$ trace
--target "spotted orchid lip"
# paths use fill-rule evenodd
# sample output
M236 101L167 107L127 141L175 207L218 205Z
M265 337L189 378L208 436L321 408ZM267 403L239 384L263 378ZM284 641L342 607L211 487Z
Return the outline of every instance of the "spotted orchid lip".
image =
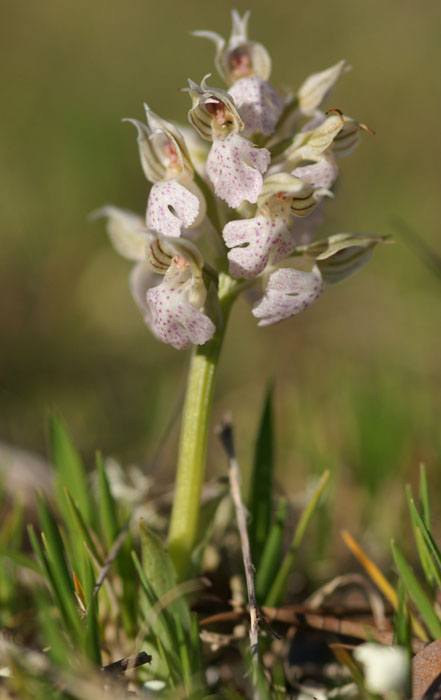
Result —
M228 256L230 274L236 278L252 279L262 273L270 261L273 264L282 260L292 253L296 246L296 240L290 227L291 216L308 216L320 201L316 191L312 185L288 174L281 173L266 178L258 200L258 214L253 218L228 222L223 230L224 241L229 249Z
M283 268L278 270L270 275L266 291L262 299L253 307L252 312L255 317L259 319L258 326L267 326L294 316L308 308L323 292L323 284L319 270L316 265L310 273L292 268Z
M270 152L264 148L256 148L251 142L234 133L222 141L214 141L206 161L206 172L214 188L215 194L233 208L240 206L245 200L251 203L256 203L263 184L262 174L268 169L270 161Z
M147 224L150 229L161 235L172 237L179 237L184 229L190 227L196 220L199 210L199 198L176 180L163 181L153 185L149 197L147 211Z

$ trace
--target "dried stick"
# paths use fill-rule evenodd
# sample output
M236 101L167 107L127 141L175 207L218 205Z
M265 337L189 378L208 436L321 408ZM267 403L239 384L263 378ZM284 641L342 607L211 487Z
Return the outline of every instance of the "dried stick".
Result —
M104 565L101 569L97 580L93 590L93 597L96 598L103 583L109 571L121 548L130 526L130 520L129 520L118 535L110 551L107 559Z
M336 634L353 637L357 639L366 640L374 639L381 644L389 645L393 644L393 633L383 629L379 629L364 621L354 621L325 614L318 610L311 610L300 604L278 608L263 606L261 610L265 620L271 623L280 623L296 627L303 626ZM246 610L237 609L216 614L201 620L200 625L209 625L222 622L236 623L244 617ZM414 653L421 651L427 644L414 637L412 641L412 649ZM352 612L348 609L347 614Z
M229 419L225 419L219 430L219 437L226 452L229 460L229 474L230 486L235 509L241 544L247 587L249 603L250 625L250 642L253 666L256 669L258 661L259 650L258 643L258 628L259 618L256 599L254 581L254 568L251 560L251 556L249 540L246 521L246 510L243 504L240 491L240 472L235 454L232 425Z

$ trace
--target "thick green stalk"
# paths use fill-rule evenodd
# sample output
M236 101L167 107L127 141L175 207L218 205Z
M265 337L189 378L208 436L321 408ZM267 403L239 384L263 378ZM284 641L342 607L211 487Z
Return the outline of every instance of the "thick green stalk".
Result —
M174 500L169 533L169 552L175 566L179 579L184 579L188 570L191 554L196 543L200 505L200 501L205 472L207 440L217 367L230 310L236 296L236 281L222 273L219 280L219 297L222 313L222 319L212 340L205 344L194 348L189 371L181 427Z

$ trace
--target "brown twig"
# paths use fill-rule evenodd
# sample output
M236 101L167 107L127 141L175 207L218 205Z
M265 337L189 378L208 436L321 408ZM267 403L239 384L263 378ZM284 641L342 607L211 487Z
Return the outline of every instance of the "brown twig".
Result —
M110 551L107 559L104 565L101 569L97 580L93 590L93 597L96 598L101 587L110 569L120 550L128 531L130 524L130 520L129 520L118 535Z
M300 605L294 605L277 608L262 606L261 611L267 621L271 623L278 623L290 625L297 627L302 625L311 628L340 635L348 636L363 640L375 639L379 643L389 645L393 643L393 633L383 629L379 629L368 622L351 620L324 614L318 610L312 610ZM236 622L244 617L246 610L233 610L217 614L201 620L201 625L225 622ZM425 644L415 637L412 641L412 650L416 653L425 647ZM347 614L352 613L349 608Z
M386 617L383 599L370 580L363 575L358 573L352 573L338 576L333 579L322 586L310 596L306 600L304 604L309 608L314 609L322 607L327 597L331 596L338 588L355 585L361 588L369 603L376 628L384 630Z
M253 667L256 673L258 669L259 657L258 632L259 616L257 606L254 581L254 569L251 558L251 553L246 520L247 518L247 513L242 501L240 489L240 472L234 449L233 429L230 420L226 418L220 428L219 435L222 444L227 454L229 462L229 477L232 496L235 508L237 521L241 544L243 560L245 572L249 603L250 629L249 633Z
M151 663L152 659L151 655L150 655L145 652L139 652L141 653L132 656L126 657L105 666L104 666L102 670L114 674L119 674L123 673L127 670L133 668L143 665L147 663Z

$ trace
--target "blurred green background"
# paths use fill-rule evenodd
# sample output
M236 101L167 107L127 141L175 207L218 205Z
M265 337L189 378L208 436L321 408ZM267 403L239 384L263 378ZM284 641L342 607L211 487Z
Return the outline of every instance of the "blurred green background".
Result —
M126 286L130 266L112 250L101 222L88 223L88 213L108 202L144 213L148 188L139 164L134 128L120 122L123 117L143 118L143 100L161 116L186 123L189 97L179 92L189 76L198 81L214 69L212 44L188 35L191 29L212 29L229 36L231 8L252 10L250 34L269 49L273 60L272 83L298 86L306 76L345 58L354 69L342 77L328 106L338 108L376 130L376 137L364 136L361 147L343 163L337 198L328 203L323 235L344 231L393 235L397 243L376 250L373 261L354 277L331 289L305 314L274 327L259 330L244 300L234 310L218 379L214 421L227 409L233 411L240 459L247 470L266 382L275 377L276 430L278 439L277 470L284 488L291 492L305 483L305 476L331 465L339 474L334 486L347 523L364 522L376 500L384 521L398 518L390 504L403 500L402 483L414 477L419 460L426 460L432 483L437 483L441 441L439 432L440 382L439 280L417 257L392 222L398 216L440 253L441 3L434 0L376 0L360 3L336 0L215 3L204 1L158 3L147 0L39 0L2 0L0 11L0 67L2 94L0 121L1 302L0 439L39 452L46 452L45 423L47 408L58 407L82 451L89 459L97 447L126 463L134 461L149 470L183 390L188 356L156 342L145 328ZM172 473L177 431L174 427L160 456L161 473ZM225 460L213 436L208 457L211 475L223 470ZM354 497L357 484L368 497Z

